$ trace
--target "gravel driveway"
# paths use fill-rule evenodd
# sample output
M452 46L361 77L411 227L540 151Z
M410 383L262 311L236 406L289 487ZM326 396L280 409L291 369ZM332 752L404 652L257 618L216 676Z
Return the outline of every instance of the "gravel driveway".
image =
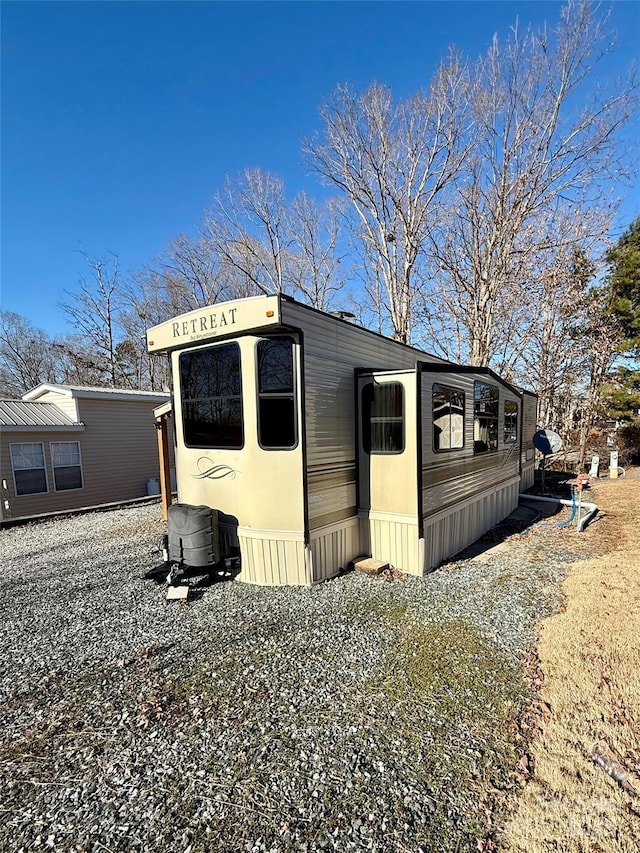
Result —
M45 521L0 531L2 566L0 613L0 683L3 724L0 849L4 851L157 851L161 853L209 851L473 851L492 826L496 792L510 788L519 756L512 721L529 699L524 682L523 655L533 644L536 621L559 606L558 584L581 539L573 531L544 528L509 538L507 547L482 562L468 559L450 563L423 579L373 579L352 573L313 588L258 588L235 582L219 582L189 604L165 601L166 591L143 576L161 560L159 507L155 504Z

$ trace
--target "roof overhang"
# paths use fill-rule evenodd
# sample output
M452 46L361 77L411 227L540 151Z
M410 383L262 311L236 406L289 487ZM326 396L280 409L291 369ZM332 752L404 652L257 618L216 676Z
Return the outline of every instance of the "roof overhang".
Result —
M148 392L118 389L85 388L52 384L42 384L32 389L22 396L23 401L32 402L49 393L53 393L70 398L145 402L152 403L159 403L168 399L169 395L165 392Z
M27 424L23 425L4 425L0 428L3 434L14 433L56 433L81 432L85 431L85 426L82 422L77 424L61 425L50 424L52 425L31 425Z

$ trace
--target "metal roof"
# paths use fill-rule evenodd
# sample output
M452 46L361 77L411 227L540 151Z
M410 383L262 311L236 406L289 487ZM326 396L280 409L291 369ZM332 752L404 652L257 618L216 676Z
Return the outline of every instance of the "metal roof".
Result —
M145 401L158 403L168 400L170 396L168 392L156 392L142 391L135 389L81 386L61 384L45 383L32 389L22 396L24 401L37 401L39 397L49 392L57 393L67 397L76 398L99 398L108 399Z
M55 405L51 403L35 402L30 402L19 400L0 400L0 428L13 431L37 431L42 429L71 431L84 430L84 424L75 422Z

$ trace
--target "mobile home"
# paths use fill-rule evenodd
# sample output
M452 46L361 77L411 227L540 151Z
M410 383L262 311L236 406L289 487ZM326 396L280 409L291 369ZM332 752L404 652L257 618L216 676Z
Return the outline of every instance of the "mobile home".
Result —
M21 400L0 400L0 523L134 499L147 494L148 482L159 477L157 443L154 427L154 408L170 398L168 394L124 389L100 388L46 383L38 386L25 394Z
M259 584L310 584L332 577L359 555L368 554L418 576L471 543L515 508L527 459L523 447L523 393L487 369L458 366L280 295L242 299L192 311L148 330L148 350L171 355L177 488L180 505L212 508L221 555L240 552L240 579Z

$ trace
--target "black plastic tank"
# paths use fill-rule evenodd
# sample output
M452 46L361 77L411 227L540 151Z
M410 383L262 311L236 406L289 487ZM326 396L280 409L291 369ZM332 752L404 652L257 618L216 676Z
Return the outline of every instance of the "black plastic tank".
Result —
M168 507L168 549L170 561L192 567L207 567L216 564L220 559L219 537L217 519L217 512L206 506L196 506L178 503Z

